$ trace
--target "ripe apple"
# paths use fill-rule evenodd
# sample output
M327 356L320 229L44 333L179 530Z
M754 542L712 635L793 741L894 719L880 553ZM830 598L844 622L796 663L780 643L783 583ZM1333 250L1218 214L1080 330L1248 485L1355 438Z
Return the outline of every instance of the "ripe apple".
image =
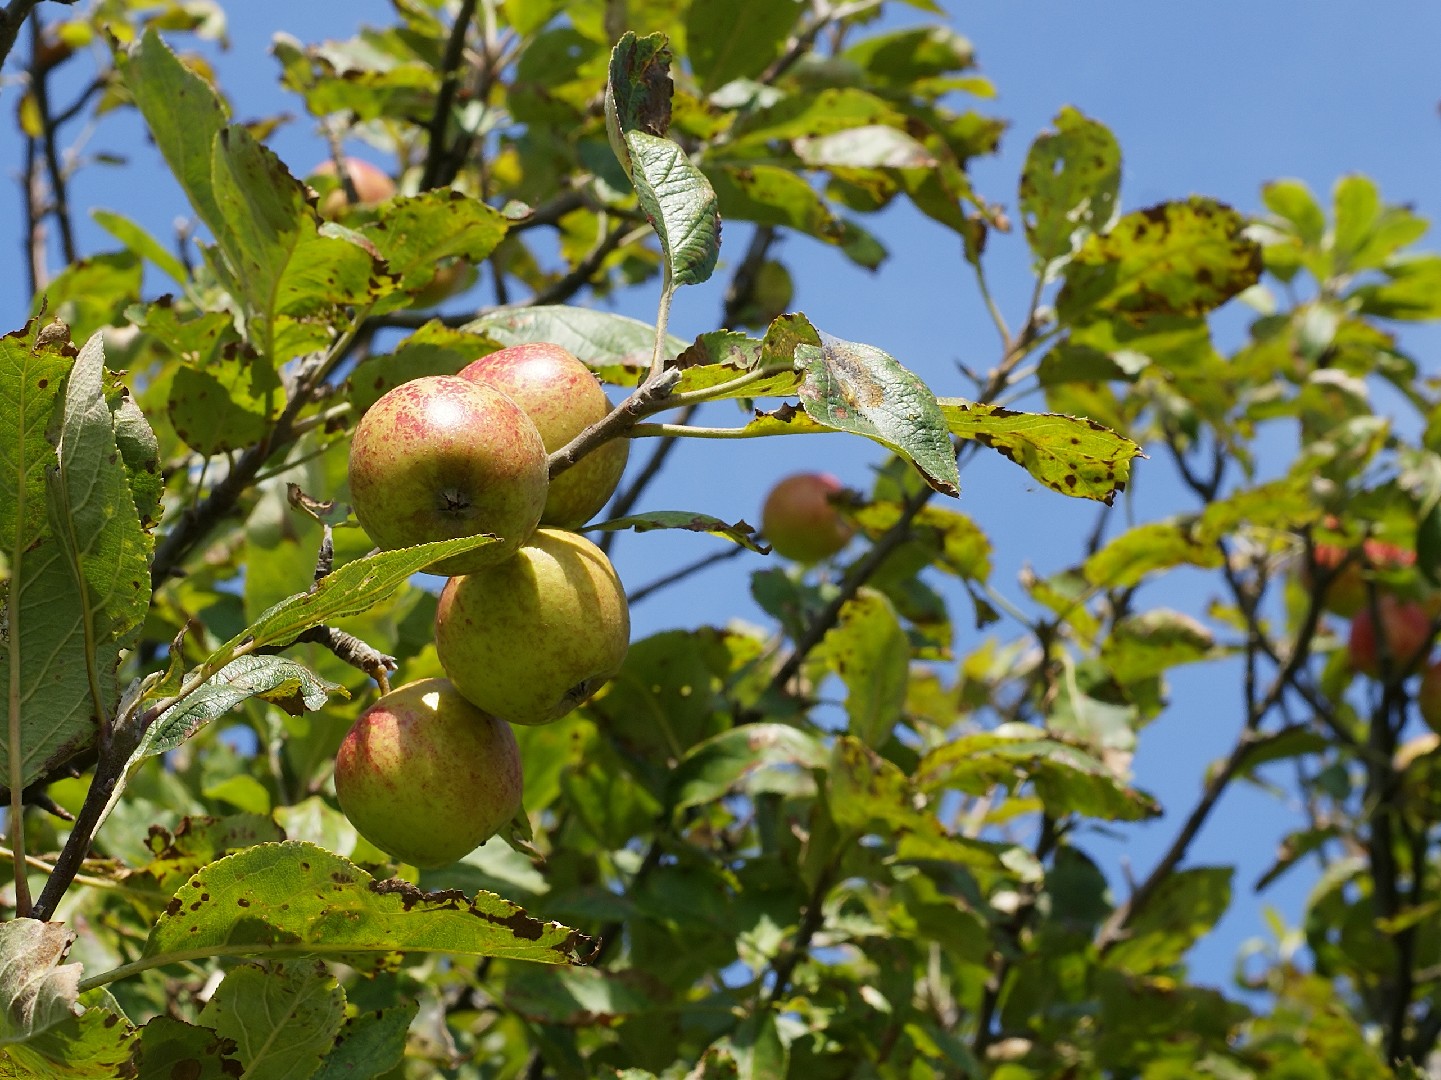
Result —
M801 563L814 563L834 555L844 547L853 534L853 528L840 513L833 499L844 489L836 476L824 473L797 473L782 479L769 492L762 509L762 534L778 554Z
M1430 618L1422 605L1387 594L1377 596L1377 607L1389 662L1389 671L1394 676L1410 674L1420 665L1429 649L1431 634ZM1381 677L1380 647L1371 608L1367 606L1358 611L1352 620L1348 648L1349 661L1354 670L1373 678Z
M629 646L629 612L624 590L612 565L600 549L577 533L540 528L512 559L448 581L439 598L434 639L440 663L460 693L481 709L516 724L542 724L558 719L584 702L618 671Z
M452 376L425 376L392 388L367 410L354 431L349 458L350 496L356 516L371 539L384 550L430 541L489 533L502 541L435 564L430 571L441 574L464 573L510 557L537 527L548 487L545 448L534 425L519 406L493 387Z
M1415 553L1381 540L1369 539L1363 542L1360 554L1352 555L1352 549L1339 545L1321 543L1314 547L1314 558L1317 570L1324 574L1332 574L1322 604L1326 610L1345 618L1351 618L1367 604L1367 570L1372 569L1398 569L1414 565Z
M360 208L370 208L395 196L397 188L394 180L380 168L360 158L346 157L344 161L346 172L354 187L358 201L353 205ZM339 186L327 193L319 205L319 213L323 219L332 220L340 218L351 205L343 181L339 181ZM336 177L336 167L333 160L325 160L315 167L309 175Z
M432 678L405 685L383 696L361 715L342 742L335 761L335 786L341 808L362 836L399 860L421 867L438 867L455 862L500 830L522 807L522 774L520 753L511 727L467 702L447 679Z
M612 407L594 374L578 358L557 344L524 342L487 355L462 368L460 376L494 385L518 403L529 415L539 431L548 453L567 445L576 435L608 414ZM541 524L562 528L575 528L590 520L606 504L619 482L629 457L629 440L620 437L602 444L552 480Z

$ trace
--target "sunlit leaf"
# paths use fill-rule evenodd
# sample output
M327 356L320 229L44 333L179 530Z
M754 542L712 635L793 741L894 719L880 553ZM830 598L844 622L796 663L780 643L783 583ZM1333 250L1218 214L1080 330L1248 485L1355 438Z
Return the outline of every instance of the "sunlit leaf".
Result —
M1020 210L1037 271L1045 272L1058 260L1070 255L1075 246L1087 235L1105 232L1116 215L1121 165L1121 150L1109 129L1068 106L1054 118L1055 131L1041 134L1030 147L1020 183Z
M625 530L640 532L676 529L710 534L728 540L750 550L762 553L767 551L756 538L754 528L743 521L731 524L712 516L684 511L649 511L587 525L585 530L607 532Z
M344 1022L345 996L335 978L321 964L289 963L264 967L244 965L231 969L200 1013L199 1021L236 1045L234 1056L250 1074L284 1080L307 1080L313 1075Z

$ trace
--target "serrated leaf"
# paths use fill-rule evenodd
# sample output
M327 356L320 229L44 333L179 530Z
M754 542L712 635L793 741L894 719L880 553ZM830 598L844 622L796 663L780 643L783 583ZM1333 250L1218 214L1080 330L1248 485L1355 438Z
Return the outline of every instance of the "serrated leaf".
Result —
M76 936L61 923L48 923L26 918L18 918L0 924L0 1016L0 1045L24 1042L83 1011L77 1000L82 965L62 963Z
M1065 267L1063 288L1057 298L1057 313L1064 323L1092 321L1098 311L1119 313L1134 318L1155 315L1204 315L1258 281L1262 266L1261 246L1245 235L1246 219L1231 207L1212 199L1193 197L1185 201L1163 203L1122 216L1107 233L1089 235Z
M606 123L612 147L628 175L632 172L623 135L636 131L663 138L670 126L673 84L669 73L673 55L665 36L658 33L640 37L628 30L619 38L610 55L605 101Z
M177 436L197 453L208 456L246 447L262 440L283 404L282 386L276 367L247 347L231 347L213 353L203 366L180 366L172 379L167 403L168 416Z
M797 0L724 0L720 2L691 4L687 11L685 33L689 63L702 91L708 93L734 80L759 76L780 54L789 33L805 9Z
M128 391L122 391L111 403L116 443L126 469L138 519L143 527L150 528L158 521L165 482L161 465L158 439L143 412Z
M640 533L658 530L675 529L705 533L726 539L738 545L759 553L768 553L768 549L757 540L754 528L742 520L732 524L708 515L682 511L650 511L587 525L585 531L611 532L628 529Z
M656 337L655 326L626 316L566 305L550 305L499 311L479 318L463 327L468 332L485 335L503 346L532 342L552 342L563 347L594 369L624 367L640 371L648 369ZM676 356L688 347L687 341L667 334L664 347L668 358Z
M0 1049L0 1078L8 1080L108 1080L127 1075L138 1033L114 1007L110 995L100 992L82 995L81 1004L90 1006L78 1015L72 1015L23 1043L13 1044Z
M411 291L421 289L433 279L438 262L455 256L475 263L488 257L505 236L510 224L503 214L476 198L451 189L425 191L415 196L396 197L376 207L375 220L362 226L360 231L385 258L388 273L399 278L403 289Z
M335 1047L325 1058L311 1080L370 1080L384 1076L403 1061L409 1026L418 1012L418 1002L410 1001L388 1008L358 1013L346 1020L335 1042Z
M747 792L753 792L753 777L779 771L823 769L829 761L829 752L814 736L797 728L777 723L755 723L736 727L705 740L692 747L670 775L669 802L675 811L714 802L743 783Z
M815 654L841 679L847 690L845 704L849 733L871 747L883 746L902 714L909 684L910 642L891 603L882 592L864 587L843 605L835 626L827 632Z
M208 1027L192 1025L162 1014L150 1020L139 1030L139 1057L140 1075L145 1078L185 1077L189 1080L231 1080L244 1069L235 1057L236 1045Z
M998 406L941 398L939 402L950 432L958 438L977 440L1021 466L1043 484L1062 494L1093 499L1110 505L1129 480L1131 459L1141 455L1140 445L1092 420L1050 413L1021 413Z
M1116 217L1122 153L1114 137L1106 127L1068 106L1054 118L1055 131L1040 134L1029 150L1020 183L1020 208L1027 239L1035 257L1034 266L1039 273L1048 274L1056 261L1070 255L1075 246L1088 235L1106 231Z
M173 750L197 733L207 724L243 701L257 697L280 706L292 715L324 709L331 695L349 696L344 687L321 678L302 665L286 657L274 655L246 655L232 660L181 702L162 712L146 731L131 763Z
M296 963L262 967L247 964L230 970L201 1012L199 1021L236 1045L234 1055L249 1075L276 1080L310 1080L344 1022L345 995L336 980L323 965Z
M959 476L944 416L933 394L922 381L885 352L873 346L846 341L814 330L802 317L797 317L793 355L806 376L798 394L803 408L812 419L832 429L862 435L887 446L913 463L931 487L944 494L959 495Z
M88 980L98 985L121 975L202 957L269 958L301 956L334 957L438 951L463 956L488 956L555 964L581 963L593 942L576 930L532 918L515 905L491 893L479 892L471 899L455 889L428 893L398 879L379 881L350 862L311 843L288 841L245 849L202 868L176 894L151 931L139 959L123 968Z
M698 284L710 278L719 256L721 223L716 194L706 176L692 163L679 143L634 130L624 133L631 160L630 176L642 209L660 239L672 286Z

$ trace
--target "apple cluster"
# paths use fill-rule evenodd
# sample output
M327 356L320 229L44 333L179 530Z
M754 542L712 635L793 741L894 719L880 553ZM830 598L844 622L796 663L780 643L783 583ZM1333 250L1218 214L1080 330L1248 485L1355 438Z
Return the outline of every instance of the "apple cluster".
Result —
M521 808L522 782L519 751L510 725L548 724L582 704L618 671L628 649L630 629L625 590L605 553L575 531L605 506L624 472L630 446L625 438L605 442L551 480L547 457L610 412L611 405L594 374L558 344L515 345L480 358L453 376L422 376L391 389L364 413L353 434L348 465L351 500L357 520L380 549L394 549L442 539L489 534L497 541L428 568L449 578L438 601L434 640L445 677L409 683L384 695L355 722L337 753L335 779L340 806L363 837L396 858L424 868L445 865L463 856L502 828Z

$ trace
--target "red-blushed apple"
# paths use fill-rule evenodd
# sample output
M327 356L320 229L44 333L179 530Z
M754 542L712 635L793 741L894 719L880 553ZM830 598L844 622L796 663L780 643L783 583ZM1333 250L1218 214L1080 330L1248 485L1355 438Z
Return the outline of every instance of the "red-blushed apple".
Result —
M516 724L542 724L558 719L584 702L619 670L628 648L630 628L628 607L623 587L605 553L585 538L565 530L539 529L512 559L448 581L440 596L435 623L435 644L440 663L458 691L481 709Z
M339 219L353 205L358 208L369 208L384 202L395 195L397 190L394 180L380 168L360 158L346 157L344 161L346 172L355 190L358 202L351 204L343 182L338 180L339 186L326 194L320 202L319 214L327 220ZM325 160L315 167L309 175L335 177L337 172L334 160Z
M1349 619L1367 604L1367 577L1370 569L1393 570L1415 565L1415 553L1379 539L1364 540L1359 553L1340 545L1321 543L1314 547L1314 560L1319 576L1331 575L1322 602L1325 610ZM1303 583L1312 588L1309 577L1303 574Z
M841 550L851 538L854 530L841 514L833 500L844 489L839 480L831 474L806 472L790 475L779 481L770 491L763 505L761 533L777 554L807 565L828 558Z
M1441 733L1441 660L1428 665L1423 674L1418 687L1416 697L1419 711L1426 724L1436 733Z
M509 558L537 528L548 488L545 450L537 429L519 406L494 387L453 376L425 376L393 387L364 413L353 435L349 459L350 495L356 518L378 547L389 550L444 539L490 533L501 541L433 565L431 572L449 575L464 573Z
M1376 609L1379 614L1382 634L1378 635L1370 606L1360 608L1352 620L1348 646L1348 658L1353 670L1373 678L1380 678L1382 674L1380 639L1384 638L1388 660L1388 673L1394 677L1410 674L1421 664L1429 650L1431 635L1430 618L1422 605L1413 601L1400 599L1390 594L1381 594L1376 601Z
M400 861L424 868L450 865L506 826L522 806L522 769L518 746L510 726L470 704L446 679L432 678L405 685L383 696L361 715L342 742L335 761L335 787L342 810L363 837Z
M539 430L548 453L558 450L611 411L611 404L595 376L585 364L561 346L549 343L522 343L481 357L461 370L460 376L492 384L512 398L526 411ZM575 528L585 523L604 507L616 488L625 469L629 452L629 440L617 437L602 444L552 479L541 524L561 528Z

